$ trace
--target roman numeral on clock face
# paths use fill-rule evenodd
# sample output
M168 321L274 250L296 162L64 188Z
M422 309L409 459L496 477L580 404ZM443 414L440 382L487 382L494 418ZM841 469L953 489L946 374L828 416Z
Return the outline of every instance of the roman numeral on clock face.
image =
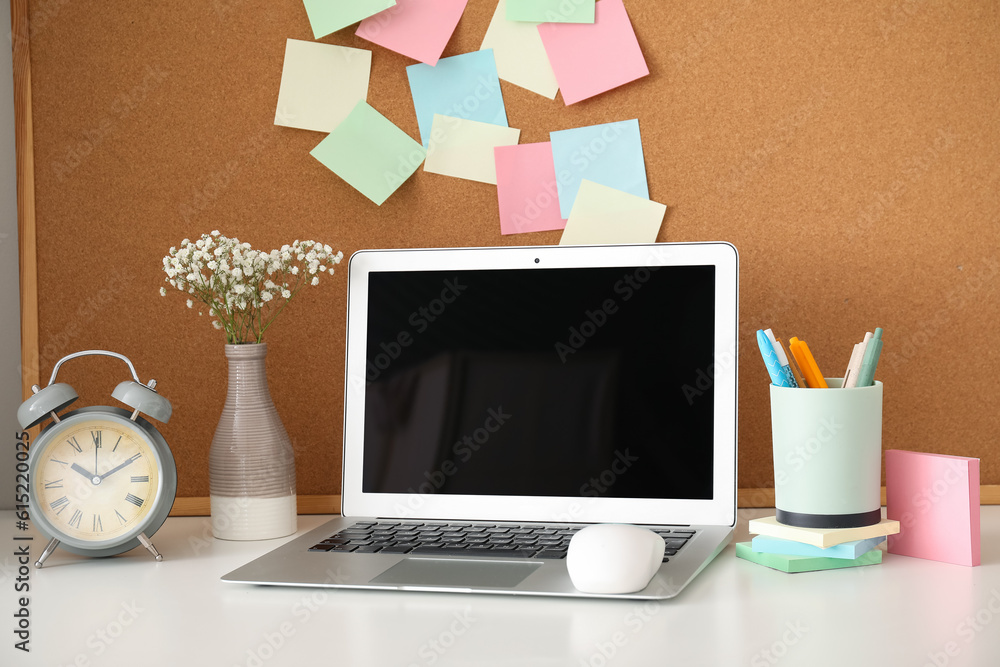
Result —
M63 479L60 479L49 482L48 481L44 482L44 489L50 489L63 488Z
M101 441L102 431L91 431L91 433L95 448L101 448Z
M82 516L82 512L77 508L72 516L69 521L69 526L79 529L80 527Z
M145 500L130 493L126 497L126 501L130 502L140 508Z
M138 483L149 482L149 475L144 475L142 476L131 476L131 483Z
M67 441L78 453L82 453L82 447L78 442L75 436L68 439Z
M103 532L103 527L100 515L96 514L93 517L93 525L92 532Z
M65 496L63 496L50 503L50 507L55 510L57 515L59 514L68 506L69 502L68 498Z

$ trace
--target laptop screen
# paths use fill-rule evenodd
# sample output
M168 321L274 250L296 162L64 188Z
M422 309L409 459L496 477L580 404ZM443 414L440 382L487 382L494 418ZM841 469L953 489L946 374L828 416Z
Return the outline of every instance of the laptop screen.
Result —
M738 254L723 242L621 246L556 246L356 251L349 266L344 428L343 511L346 516L732 525L735 520Z
M654 267L576 267L533 270L503 269L420 271L380 271L369 273L366 353L363 484L365 493L473 494L524 496L711 499L713 491L713 388L706 373L714 363L715 267L708 265Z

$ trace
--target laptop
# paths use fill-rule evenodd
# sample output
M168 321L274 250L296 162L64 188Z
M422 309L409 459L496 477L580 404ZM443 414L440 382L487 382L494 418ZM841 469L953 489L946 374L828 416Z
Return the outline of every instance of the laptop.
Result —
M581 597L671 598L679 593L731 540L736 519L738 253L728 242L701 243L374 250L357 251L349 262L342 493L342 515L222 577L223 581L242 584ZM662 566L644 590L624 596L591 595L574 589L564 562L568 542L578 529L593 523L625 523L648 527L664 537L667 548Z

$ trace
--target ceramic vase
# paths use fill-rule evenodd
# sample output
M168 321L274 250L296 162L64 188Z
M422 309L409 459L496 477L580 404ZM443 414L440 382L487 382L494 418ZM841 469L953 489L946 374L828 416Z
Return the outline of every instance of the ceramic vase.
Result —
M286 431L274 405L269 391L265 366L267 347L265 343L226 345L225 352L228 363L228 386L225 404L212 443L210 453L210 491L212 531L215 537L228 540L256 540L282 537L296 532L297 522L294 453Z

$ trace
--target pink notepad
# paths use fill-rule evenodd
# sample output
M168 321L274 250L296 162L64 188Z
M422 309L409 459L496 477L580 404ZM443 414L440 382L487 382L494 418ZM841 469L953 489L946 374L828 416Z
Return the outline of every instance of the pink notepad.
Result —
M888 538L887 550L891 553L970 566L980 565L980 459L888 449L885 454L887 517L900 521L901 532Z
M397 0L395 6L362 20L355 35L381 46L432 66L439 60L465 9L468 0Z
M594 23L540 23L537 28L566 105L573 104L648 75L649 70L622 0L601 0L596 6Z

